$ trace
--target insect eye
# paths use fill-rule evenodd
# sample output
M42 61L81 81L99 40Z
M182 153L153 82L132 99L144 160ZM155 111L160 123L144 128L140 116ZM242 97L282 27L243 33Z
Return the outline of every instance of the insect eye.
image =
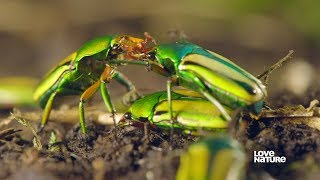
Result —
M124 51L119 44L115 44L112 48L112 52L116 54L121 53Z
M128 112L127 111L124 115L125 118L128 119L132 119L132 113Z
M147 58L150 60L155 60L156 58L156 51L152 51L147 54Z

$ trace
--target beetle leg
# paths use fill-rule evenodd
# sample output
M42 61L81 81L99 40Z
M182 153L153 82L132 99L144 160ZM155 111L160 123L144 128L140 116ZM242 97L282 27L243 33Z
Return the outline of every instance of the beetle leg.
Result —
M100 87L103 98L105 101L105 81L109 82L114 72L114 70L109 66L107 66L102 74L101 73L100 79L83 92L80 99L79 106L80 125L81 129L84 134L86 134L87 130L85 125L84 112L84 104L97 90ZM114 112L111 101L110 102L112 109L111 111L114 117ZM110 97L108 93L109 99L110 101ZM107 106L110 111L108 104ZM113 116L114 121L115 123L115 120Z
M125 105L129 105L131 104L142 96L136 89L132 82L123 74L117 71L115 71L113 76L120 84L125 86L127 90L127 93L123 96L122 101L123 104Z
M227 121L231 121L232 119L228 113L227 113L225 109L219 101L214 98L211 94L206 91L202 91L201 93L212 103L218 108L222 115Z
M97 81L87 89L84 92L81 96L80 98L79 107L80 126L82 131L82 133L86 134L87 132L86 126L85 125L85 121L84 116L85 118L84 111L84 104L96 91L100 85L102 83L99 81Z
M116 126L115 113L116 112L113 106L110 96L110 94L107 87L106 86L106 82L103 81L100 86L101 94L105 104L107 107L108 111L112 113L113 123L114 121L114 126Z
M155 71L155 72L160 74L161 75L168 77L172 76L171 75L170 72L168 72L165 68L158 64L153 62L149 62L151 70Z
M170 122L171 124L171 128L170 133L171 137L173 136L173 132L174 124L176 120L173 118L172 97L172 83L177 84L177 80L175 76L170 77L167 81L167 93L168 109L170 110L168 110Z
M37 132L38 134L41 133L48 120L52 107L52 105L54 101L54 99L57 93L57 91L55 91L55 92L51 94L48 100L44 109L42 118L40 126L38 132Z
M172 139L174 124L173 116L172 107L172 98L171 94L172 88L172 81L170 78L167 82L167 97L169 113L169 117L171 125L171 129L170 131L171 137Z
M101 82L100 88L101 94L104 102L107 107L108 111L112 113L112 117L114 122L114 126L116 126L115 113L116 112L113 106L110 96L110 94L107 87L106 83L109 82L116 72L115 70L108 65L107 65L105 69L100 78L100 84Z

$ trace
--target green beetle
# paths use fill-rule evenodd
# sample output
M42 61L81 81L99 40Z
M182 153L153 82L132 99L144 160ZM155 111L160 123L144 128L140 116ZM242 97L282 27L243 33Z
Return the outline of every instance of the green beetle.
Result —
M149 122L151 126L156 127L163 129L169 129L173 126L174 129L183 131L188 134L192 133L196 135L196 131L199 130L218 131L226 129L228 126L228 122L224 120L222 116L220 111L209 101L205 99L202 95L196 92L188 90L181 90L174 90L171 95L172 99L172 113L175 120L173 124L171 124L170 115L168 109L168 103L167 92L165 91L156 92L146 96L134 102L129 109L127 113L125 113L123 118L120 122L125 122L125 120L131 121L130 125L139 125L142 123ZM233 112L228 108L224 107L228 114L232 115Z
M180 164L176 176L176 180L202 180L215 179L235 180L244 179L245 175L246 161L246 157L244 152L244 148L235 140L225 134L215 134L217 135L210 136L190 145L187 150L180 158Z
M103 36L87 42L75 52L70 55L63 60L45 76L36 89L33 97L35 101L39 103L44 110L40 130L41 131L45 125L49 117L53 102L56 96L75 95L81 95L80 99L79 108L80 124L82 132L86 133L86 129L84 117L84 103L100 88L103 99L109 111L115 113L106 84L113 78L114 78L128 89L128 94L125 96L132 98L131 101L136 99L140 96L131 82L123 75L119 72L115 70L116 66L108 64L109 60L129 58L138 50L143 47L144 40L124 35L117 35L115 36Z
M226 58L220 55L205 49L195 44L187 42L176 42L178 43L164 44L159 44L149 48L142 48L148 50L137 54L135 59L147 61L147 64L152 64L154 68L153 70L169 78L167 85L169 108L169 112L171 108L170 92L171 93L172 84L181 86L199 92L218 108L221 112L226 120L231 120L231 119L223 105L233 110L239 108L247 108L252 114L256 115L260 113L263 106L263 101L267 95L266 87L255 77ZM148 38L152 38L147 34Z

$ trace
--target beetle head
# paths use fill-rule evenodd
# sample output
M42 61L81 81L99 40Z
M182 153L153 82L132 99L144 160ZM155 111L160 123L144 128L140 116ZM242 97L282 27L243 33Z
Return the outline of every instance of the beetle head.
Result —
M146 61L151 60L151 61L155 60L155 53L156 55L155 48L156 43L154 39L154 38L149 35L149 33L145 32L144 35L145 35L145 39L143 40L141 39L128 36L122 36L122 37L119 41L119 46L123 51L126 55L125 57L129 59L134 60Z
M126 112L121 118L118 123L120 125L131 125L132 123L132 117L130 112Z
M143 128L145 123L148 121L146 120L142 120L141 122L139 118L139 120L135 120L132 116L132 113L130 112L126 112L120 120L118 124L120 126L125 126L127 125L137 127L139 128Z
M118 54L116 55L122 54L126 57L125 58L133 59L135 57L132 57L142 46L143 39L133 37L125 35L121 35L123 36L117 36L119 37L115 38L115 43L113 47L114 53Z

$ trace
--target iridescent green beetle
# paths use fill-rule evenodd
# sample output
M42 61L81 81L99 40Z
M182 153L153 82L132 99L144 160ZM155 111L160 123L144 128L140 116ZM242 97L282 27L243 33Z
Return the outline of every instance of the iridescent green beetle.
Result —
M256 115L260 113L263 106L263 101L267 95L266 87L255 77L226 58L220 55L205 49L195 44L187 42L176 42L178 43L164 44L159 44L143 52L138 53L134 56L139 60L147 61L147 64L152 64L155 68L153 70L169 78L167 85L169 108L169 112L171 108L170 92L171 93L172 84L199 92L220 110L226 120L231 120L231 119L223 105L233 110L240 108L247 108L251 113Z
M214 106L211 102L206 99L200 94L196 92L188 90L184 90L176 90L172 92L172 113L175 120L173 124L171 124L170 116L168 107L168 103L167 92L165 91L156 92L148 95L134 102L129 109L127 113L125 113L123 121L128 120L132 122L129 124L135 125L141 123L149 123L153 127L164 129L169 129L173 127L175 130L179 130L189 134L191 133L196 135L198 130L216 131L225 130L228 126L228 122L224 120L224 119L219 109ZM231 117L233 112L229 108L224 107L228 113Z
M109 111L115 113L106 85L113 77L115 79L126 87L128 91L127 97L131 97L133 101L140 96L131 82L126 77L116 70L116 66L108 64L108 60L115 60L119 59L130 58L132 53L143 47L144 40L124 35L117 35L115 36L103 36L87 42L78 50L67 57L63 60L45 76L38 86L34 93L34 100L39 103L44 110L40 130L40 132L48 120L52 106L52 105L56 96L75 95L81 95L80 99L79 108L80 124L82 132L86 133L86 129L84 117L84 103L100 88L103 99Z
M215 134L217 135L210 136L190 145L185 153L181 155L179 168L176 175L176 180L210 180L208 179L216 180L220 179L229 180L237 180L244 179L245 175L246 161L246 157L244 152L244 148L235 140L225 134Z

